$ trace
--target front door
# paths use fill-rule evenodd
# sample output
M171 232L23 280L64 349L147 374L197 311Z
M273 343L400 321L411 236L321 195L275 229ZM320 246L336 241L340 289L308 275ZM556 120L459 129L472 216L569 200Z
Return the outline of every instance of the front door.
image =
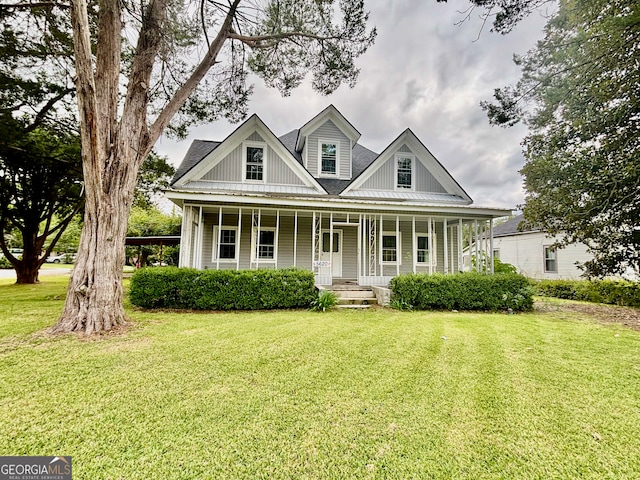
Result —
M327 276L331 275L335 278L342 278L342 230L333 229L333 245L331 245L331 232L328 230L322 230L322 245L320 257L321 265L319 272L320 276ZM331 247L333 247L333 254L331 251ZM331 264L334 267L331 269Z

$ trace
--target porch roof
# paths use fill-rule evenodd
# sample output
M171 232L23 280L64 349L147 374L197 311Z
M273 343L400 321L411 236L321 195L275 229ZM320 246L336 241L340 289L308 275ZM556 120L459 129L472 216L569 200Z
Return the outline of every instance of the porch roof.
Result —
M450 215L454 216L496 218L512 214L512 209L487 207L472 205L449 203L425 200L418 200L408 201L401 199L371 199L317 196L303 196L250 193L218 192L172 189L164 191L166 197L181 207L186 203L208 205L233 205L241 207L289 209L312 209L321 211L338 210L346 212L382 212L390 214Z

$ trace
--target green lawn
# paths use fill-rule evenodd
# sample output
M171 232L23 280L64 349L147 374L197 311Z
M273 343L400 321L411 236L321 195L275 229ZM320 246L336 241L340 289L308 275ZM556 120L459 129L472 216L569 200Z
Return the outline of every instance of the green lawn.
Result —
M318 314L301 311L194 314L129 312L136 324L124 334L91 339L44 336L42 329L54 323L62 307L65 277L46 277L40 286L16 286L0 279L0 455L73 455L74 479L326 478L543 479L638 479L640 470L640 333L616 326L605 326L563 313L510 315L497 314L400 312L384 309Z

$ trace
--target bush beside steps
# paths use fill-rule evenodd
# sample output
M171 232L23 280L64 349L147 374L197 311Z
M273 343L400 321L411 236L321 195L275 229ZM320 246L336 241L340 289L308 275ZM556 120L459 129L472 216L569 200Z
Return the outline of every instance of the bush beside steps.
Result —
M312 272L300 269L224 270L201 270L171 267L138 269L131 278L129 295L132 305L144 308L160 308L206 310L244 310L309 308L318 297Z
M392 305L402 305L403 309L434 310L526 311L533 309L533 291L527 278L518 274L506 273L487 274L466 272L454 274L403 274L391 279Z

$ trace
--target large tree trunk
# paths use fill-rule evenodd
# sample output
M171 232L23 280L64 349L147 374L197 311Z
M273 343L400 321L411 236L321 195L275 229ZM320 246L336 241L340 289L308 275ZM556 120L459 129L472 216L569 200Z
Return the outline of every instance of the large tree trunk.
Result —
M44 258L40 258L41 251L43 247L45 236L38 237L38 221L33 222L29 222L24 230L22 230L23 244L23 248L22 257L15 262L11 259L15 269L17 278L16 283L21 284L34 284L38 282L38 275L40 267L44 262Z
M124 172L111 182L109 191L101 193L94 202L87 202L85 209L84 227L82 232L77 260L70 279L65 306L61 316L52 332L82 331L87 334L107 330L126 323L126 317L123 306L123 294L122 275L125 257L125 239L135 177L127 179L126 158L119 162Z
M38 283L38 277L40 265L39 263L27 262L23 261L16 265L15 264L16 278L17 276L16 284L33 284Z
M122 271L124 266L126 230L138 172L143 161L174 115L178 111L213 64L231 29L236 7L240 0L234 1L217 37L210 46L206 57L168 103L151 127L147 126L148 89L153 68L160 46L167 14L167 0L154 0L149 3L145 12L131 69L124 103L118 121L119 79L121 72L120 54L122 25L120 17L121 3L108 0L99 0L98 35L94 69L86 0L72 0L71 5L77 85L77 93L81 131L83 170L86 196L84 223L78 255L68 288L65 307L52 332L82 331L87 334L111 329L126 322L123 300Z

